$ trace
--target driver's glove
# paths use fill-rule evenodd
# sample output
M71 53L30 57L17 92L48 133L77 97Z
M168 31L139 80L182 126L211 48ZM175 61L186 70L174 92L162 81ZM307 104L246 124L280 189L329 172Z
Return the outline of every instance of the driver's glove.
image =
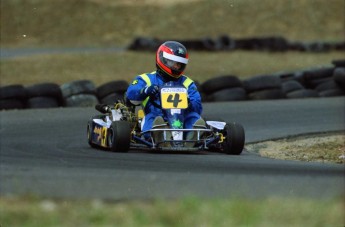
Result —
M142 93L143 93L147 96L153 97L153 95L154 97L157 93L158 95L159 89L157 85L150 85L152 86L148 86L144 88L143 87Z

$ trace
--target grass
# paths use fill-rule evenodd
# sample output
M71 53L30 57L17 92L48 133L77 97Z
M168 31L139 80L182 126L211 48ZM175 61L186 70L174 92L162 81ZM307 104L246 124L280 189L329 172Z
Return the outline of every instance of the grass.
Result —
M343 226L343 203L339 200L315 200L304 198L286 198L246 199L242 198L222 199L212 199L186 198L178 200L156 200L148 202L141 201L123 202L108 202L100 200L58 200L30 197L19 198L1 197L0 202L0 218L2 226L44 226L48 227L53 226L170 226L248 226L262 227L285 226Z
M214 38L224 34L237 38L261 36L282 36L292 41L341 41L343 37L343 22L338 18L343 18L344 0L301 0L294 4L290 1L258 0L215 0L173 1L169 0L161 1L143 0L139 2L132 0L65 0L55 1L33 0L3 0L1 4L1 48L69 47L128 46L136 36L156 37L162 39L198 39L204 37ZM14 59L1 60L1 85L20 84L26 85L42 82L55 82L59 84L79 79L90 79L98 85L113 80L124 79L130 82L135 75L154 70L154 53L121 52L121 53L63 54L33 56ZM207 52L191 52L190 62L185 73L200 82L219 75L230 74L245 78L259 74L274 73L280 71L289 71L328 65L335 59L343 59L343 54L339 52L321 53L316 54L296 52L280 53L235 51L211 53Z
M43 82L54 82L60 84L79 79L88 79L92 81L97 85L114 80L126 79L129 83L136 75L146 72L151 72L155 70L155 66L154 53L120 52L122 53L101 53L79 54L65 54L41 55L4 60L0 61L1 73L1 85L19 84L28 85ZM185 73L190 76L195 80L202 82L208 79L222 75L235 75L242 79L261 74L275 73L281 71L293 71L308 68L332 65L331 61L335 59L341 59L343 54L338 52L313 54L292 52L284 53L265 53L239 51L228 53L224 52L220 53L190 52L190 62Z
M216 37L222 34L227 34L236 38L244 37L277 35L285 37L290 40L313 41L311 40L338 41L343 39L344 29L343 25L344 17L344 0L300 0L296 3L292 1L259 0L209 0L179 1L180 4L157 4L161 1L143 1L148 4L138 4L138 1L130 0L63 0L55 1L33 0L2 0L1 5L1 45L9 47L26 46L107 46L111 45L120 46L128 45L134 37L139 36L157 37L163 39L190 39L204 37ZM163 0L168 3L172 0ZM120 4L128 2L133 4Z
M69 47L128 46L136 36L156 37L162 39L198 39L204 37L214 38L224 34L237 38L243 38L259 36L282 36L292 41L341 41L343 37L343 16L344 0L300 0L297 4L290 1L258 0L212 0L175 1L167 0L163 1L141 0L140 2L132 0L65 0L55 1L33 0L3 0L1 4L1 48ZM14 59L1 60L1 85L20 84L26 85L42 82L55 82L59 84L79 79L90 79L98 85L113 80L124 79L130 82L135 75L154 70L154 53L121 52L117 53L63 54L33 56ZM191 52L190 62L185 73L200 82L219 75L230 74L245 78L255 75L329 65L333 59L343 59L343 54L339 52L321 53L316 54L295 52L280 53L235 51L211 53L205 52Z

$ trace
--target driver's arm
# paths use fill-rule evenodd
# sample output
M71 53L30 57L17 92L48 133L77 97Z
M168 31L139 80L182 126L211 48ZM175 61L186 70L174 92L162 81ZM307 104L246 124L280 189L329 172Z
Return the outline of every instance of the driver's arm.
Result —
M196 86L195 83L192 83L188 88L189 106L189 110L193 112L196 112L201 115L202 111L202 107L201 98L199 91L198 91Z
M142 91L146 86L146 82L139 76L137 76L132 82L127 89L126 93L127 97L134 105L138 105L148 96L144 94L143 95Z

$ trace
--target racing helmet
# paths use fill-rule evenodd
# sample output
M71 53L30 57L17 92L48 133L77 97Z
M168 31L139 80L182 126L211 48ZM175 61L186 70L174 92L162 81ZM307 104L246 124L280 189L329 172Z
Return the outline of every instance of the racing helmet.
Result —
M184 45L178 42L174 41L168 41L160 45L156 53L156 66L159 73L161 75L167 79L170 80L178 79L181 76L185 69L187 64L188 64L188 55L187 50Z

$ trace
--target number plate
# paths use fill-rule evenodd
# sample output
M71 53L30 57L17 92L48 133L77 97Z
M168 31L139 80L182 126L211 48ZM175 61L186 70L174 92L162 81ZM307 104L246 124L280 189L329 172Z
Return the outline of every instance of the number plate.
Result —
M188 106L187 89L185 88L177 88L171 87L173 88L162 88L161 91L161 100L162 108L165 109L186 109Z

